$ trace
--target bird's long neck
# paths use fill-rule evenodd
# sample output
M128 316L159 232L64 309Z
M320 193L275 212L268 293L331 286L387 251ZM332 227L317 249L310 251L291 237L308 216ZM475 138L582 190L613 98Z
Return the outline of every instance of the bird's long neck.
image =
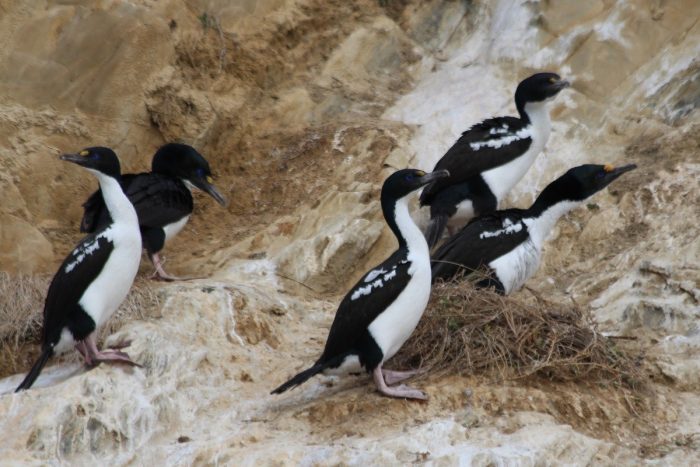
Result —
M530 124L538 130L538 132L548 137L551 127L551 123L548 106L548 100L537 102L518 102L516 99L516 105L521 119L525 124Z
M528 209L525 217L530 220L527 223L530 236L534 244L540 249L544 242L549 235L558 220L572 209L581 204L581 201L575 201L564 199L556 196L556 186L553 190L551 184L543 191L532 206Z
M408 203L410 194L397 200L386 201L382 200L382 207L384 216L387 223L396 237L399 244L399 248L406 248L410 251L429 256L429 249L425 237L422 233L409 214Z
M115 223L125 223L138 226L138 217L132 204L124 192L118 180L115 178L96 171L92 171L98 179L100 186L103 198L111 217Z

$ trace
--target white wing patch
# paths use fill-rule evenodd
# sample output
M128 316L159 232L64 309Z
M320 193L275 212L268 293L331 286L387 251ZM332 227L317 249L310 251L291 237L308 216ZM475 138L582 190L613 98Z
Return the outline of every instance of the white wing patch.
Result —
M72 254L74 260L67 264L64 270L65 273L69 273L87 257L99 249L99 238L106 238L109 231L108 229L95 237L92 241L81 246L73 251Z
M523 226L521 222L513 223L510 219L506 218L503 222L503 228L495 231L485 231L480 234L479 238L482 239L488 238L497 237L501 235L506 234L506 235L519 232L522 230Z
M490 129L489 134L493 135L500 134L507 134L509 129L508 125L504 123L500 128L495 127Z
M532 137L531 125L523 128L515 133L508 133L507 126L496 129L492 129L491 134L502 134L503 136L497 139L490 139L485 141L469 143L472 150L476 151L484 147L491 147L497 149L510 144L515 141Z
M399 263L400 264L405 264L409 262L405 259L400 261L397 265L394 265L391 270L387 272L383 269L372 270L363 281L370 284L357 288L351 295L351 300L353 301L365 295L369 295L372 291L380 288L384 286L384 284L397 276L396 270ZM382 278L378 278L381 274Z
M372 285L371 284L366 286L358 288L352 295L350 299L354 301L364 295L369 295L372 289Z
M367 276L364 281L365 282L371 282L378 276L387 272L383 269L375 269L377 270L372 270Z

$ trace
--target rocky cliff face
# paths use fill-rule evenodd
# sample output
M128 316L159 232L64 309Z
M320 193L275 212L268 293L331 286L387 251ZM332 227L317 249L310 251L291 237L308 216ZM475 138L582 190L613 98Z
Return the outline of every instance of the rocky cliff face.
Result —
M131 338L130 354L146 368L133 370L102 366L86 373L71 355L48 368L32 392L10 395L22 375L0 379L0 458L20 464L109 462L119 464L347 464L429 462L443 464L641 463L698 464L699 392L700 245L697 222L700 211L700 113L700 4L695 1L571 1L544 2L378 1L94 1L0 2L0 146L0 268L11 273L51 274L76 240L82 201L96 185L92 179L57 160L57 154L99 144L114 147L128 172L147 170L153 151L165 141L178 140L195 145L209 159L223 193L232 200L227 210L198 195L193 220L165 251L172 273L209 278L157 287L157 302L142 313L119 320L107 342ZM542 69L558 71L574 83L552 106L553 132L545 151L505 204L527 206L541 187L571 166L583 163L637 163L640 167L561 221L547 244L543 267L528 285L547 298L590 306L605 332L637 336L637 347L656 357L655 396L632 403L610 392L586 386L515 382L499 384L477 377L433 377L421 382L432 397L426 405L380 398L363 378L338 382L321 377L280 398L267 392L319 354L339 296L365 269L395 248L381 218L377 195L382 179L395 168L415 166L428 170L462 131L483 117L515 112L512 93L520 78Z

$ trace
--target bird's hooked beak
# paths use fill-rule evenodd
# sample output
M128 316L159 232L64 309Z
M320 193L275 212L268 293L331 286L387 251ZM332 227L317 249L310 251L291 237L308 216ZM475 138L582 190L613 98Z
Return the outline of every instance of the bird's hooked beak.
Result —
M70 162L80 165L84 167L90 167L90 159L86 158L87 153L84 155L73 153L68 153L60 156L59 155L59 159Z
M558 91L560 91L565 88L569 87L571 84L568 80L562 79L561 79L553 83L553 87Z
M605 173L604 180L606 185L610 183L619 177L623 174L637 168L637 164L629 164L619 167L615 167L611 165L607 165L604 167Z
M450 175L449 171L445 170L439 170L423 175L419 180L421 186L426 185L438 179L444 178Z
M198 188L207 193L213 198L221 205L225 207L227 206L227 201L224 197L213 184L213 180L209 175L204 177L195 177L191 179L191 183Z

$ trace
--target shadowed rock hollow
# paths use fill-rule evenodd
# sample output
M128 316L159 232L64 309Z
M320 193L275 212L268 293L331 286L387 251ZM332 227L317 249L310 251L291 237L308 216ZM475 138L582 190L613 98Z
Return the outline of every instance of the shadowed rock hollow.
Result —
M52 362L31 392L10 394L23 375L5 374L0 383L0 458L16 463L129 464L399 464L414 462L493 464L698 464L699 453L700 255L697 222L700 211L700 63L700 3L689 1L500 2L336 0L196 1L0 2L0 178L0 267L11 279L22 273L40 277L52 273L77 240L82 201L96 186L94 179L58 160L59 153L97 144L115 148L126 172L147 170L155 148L173 139L195 145L212 165L218 187L231 201L227 209L198 194L191 222L165 250L170 273L208 278L154 287L152 301L133 301L114 323L106 343L131 338L130 354L144 369L101 366L86 373L73 355ZM536 70L555 70L573 82L552 107L553 131L546 149L504 205L526 207L543 186L571 166L583 163L636 163L639 167L560 221L545 249L544 264L528 285L547 299L590 307L604 332L638 337L631 345L654 359L650 391L631 400L613 388L540 380L496 382L480 375L429 377L418 382L431 396L427 405L387 399L376 394L367 377L339 381L321 376L278 398L268 392L318 356L340 296L354 280L396 246L381 217L378 195L383 178L394 169L413 166L429 170L462 131L485 117L516 112L511 97L519 79ZM29 320L41 314L41 300L15 311ZM31 352L36 331L27 330L14 345ZM133 313L133 303L143 303L146 311ZM151 273L146 260L141 274Z

